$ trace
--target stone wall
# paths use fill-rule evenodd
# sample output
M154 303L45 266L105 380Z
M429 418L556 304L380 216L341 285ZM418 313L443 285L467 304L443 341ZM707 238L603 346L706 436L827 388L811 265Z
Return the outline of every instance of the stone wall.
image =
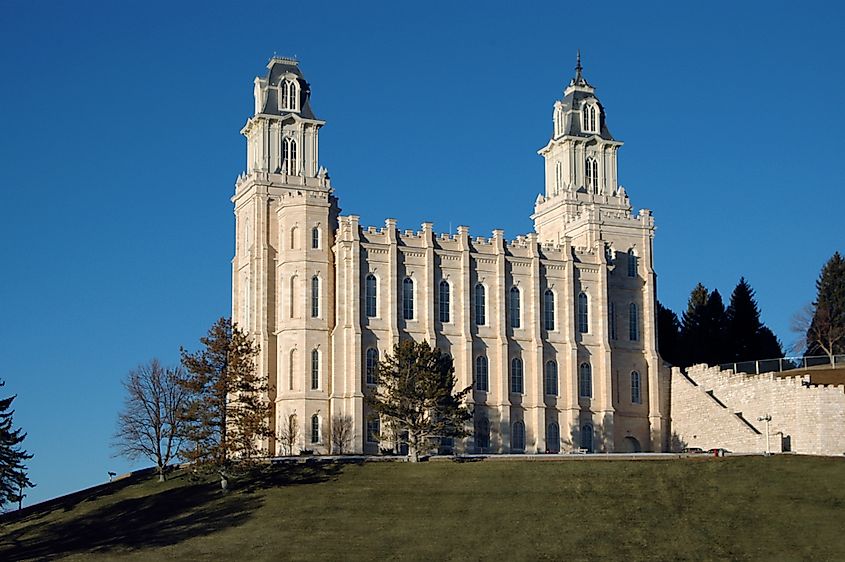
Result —
M772 373L749 375L698 364L684 372L677 368L673 368L671 391L672 430L676 446L721 447L737 452L760 452L766 449L766 423L757 419L768 415L772 417L769 426L770 451L788 451L810 454L839 455L845 453L845 389L841 386L803 386L801 377L780 377Z

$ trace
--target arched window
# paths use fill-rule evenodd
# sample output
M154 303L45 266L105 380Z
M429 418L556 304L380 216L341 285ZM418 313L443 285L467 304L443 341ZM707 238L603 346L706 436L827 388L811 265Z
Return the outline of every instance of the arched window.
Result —
M290 175L295 175L299 172L297 150L297 140L291 137L286 137L283 139L282 152L282 161L281 172Z
M319 389L320 375L320 357L318 349L313 349L311 355L311 389L315 390Z
M509 306L510 326L513 328L519 328L521 324L520 320L520 291L518 287L512 286L509 292Z
M545 365L545 394L550 395L558 395L558 374L557 363L553 360L548 360Z
M598 184L599 180L598 175L598 161L591 157L585 159L585 185L588 191L594 193L598 194Z
M516 452L522 452L525 448L525 429L523 421L516 421L512 427L512 450Z
M511 378L510 391L513 393L523 393L523 363L521 358L513 358L511 361Z
M318 227L313 227L311 233L311 245L312 249L320 249L320 231Z
M586 132L598 132L598 115L597 108L593 105L584 105L582 112L583 130Z
M555 421L548 424L546 440L547 442L547 449L549 453L560 453L560 430L558 425Z
M557 161L555 167L555 187L554 194L557 195L562 187L562 165L560 161Z
M403 318L407 320L414 320L414 282L409 276L403 279L402 288Z
M590 398L592 397L592 380L591 367L589 363L585 362L580 364L579 373L579 397Z
M581 333L589 333L589 328L588 297L586 293L580 292L578 296L578 331Z
M475 365L475 376L476 390L485 392L489 390L488 369L488 361L485 355L480 355L476 358Z
M282 109L286 110L297 111L298 107L298 90L296 82L290 79L286 79L282 84Z
M311 318L318 318L320 314L320 298L319 300L320 292L320 279L316 275L311 278Z
M380 422L379 418L372 418L367 421L367 426L366 430L367 438L367 442L374 443L378 443L380 436Z
M366 276L365 283L365 313L367 317L377 317L377 278L371 273Z
M638 268L638 258L633 249L634 248L628 250L628 277L636 277Z
M441 280L439 284L439 322L446 323L450 322L450 284L445 280Z
M631 303L629 306L629 341L637 341L639 333L638 328L638 309L636 303Z
M588 423L582 426L581 431L581 447L589 452L593 452L593 428L592 424Z
M298 249L298 226L293 226L290 230L290 249Z
M631 402L637 404L641 403L641 391L640 374L636 371L631 371Z
M311 443L320 443L320 429L319 416L315 413L311 418Z
M480 449L484 449L489 447L490 435L490 428L488 419L486 417L482 417L478 422L475 437L476 447Z
M555 303L554 294L551 289L547 289L544 293L543 307L544 321L544 328L548 331L555 330Z
M296 307L297 305L296 294L297 276L295 275L290 278L289 297L289 304L290 318L296 318Z
M617 326L616 317L615 304L610 302L608 316L609 314L609 324L610 338L613 340L617 340Z
M373 385L377 384L376 374L376 370L378 362L378 353L376 349L372 348L368 348L365 355L365 374L366 378L365 380L367 385Z
M486 325L486 292L485 287L480 283L475 284L475 321L476 325Z
M295 373L296 365L296 349L291 349L289 356L289 390L294 390Z

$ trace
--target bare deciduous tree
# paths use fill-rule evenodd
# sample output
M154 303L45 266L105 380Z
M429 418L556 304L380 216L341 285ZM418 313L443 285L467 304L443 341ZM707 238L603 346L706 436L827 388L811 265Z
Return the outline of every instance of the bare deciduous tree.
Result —
M296 414L292 414L287 417L286 422L280 427L277 433L277 438L284 454L287 455L293 455L294 449L299 439L300 432L298 420Z
M123 382L126 393L124 407L118 418L118 428L115 434L113 445L119 454L134 460L141 457L149 459L155 463L159 474L159 481L164 481L166 467L180 452L184 424L180 415L187 401L187 392L179 383L183 373L180 368L171 369L163 367L156 358L130 371Z
M342 455L348 453L353 437L353 421L351 416L337 414L331 418L331 441L332 453Z
M811 350L821 350L828 356L832 365L837 351L845 344L845 326L835 321L834 316L828 307L808 304L792 317L791 331L797 335L797 341L793 348L799 352L811 352Z

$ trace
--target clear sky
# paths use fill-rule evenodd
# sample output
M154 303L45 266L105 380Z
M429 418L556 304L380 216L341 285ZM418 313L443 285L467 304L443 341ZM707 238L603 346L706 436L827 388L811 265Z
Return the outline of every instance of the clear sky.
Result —
M252 81L273 54L297 56L313 91L312 106L327 123L321 134L321 159L330 172L343 212L359 214L364 225L382 225L385 217L397 217L401 229L416 229L427 219L443 232L464 224L477 236L502 227L509 238L530 231L533 202L543 187L542 158L535 153L551 136L552 105L572 76L576 49L582 49L586 78L597 87L611 132L622 141L619 176L635 207L652 208L658 227L655 248L660 300L680 313L695 282L728 295L743 274L755 288L764 320L785 343L791 343L790 316L813 298L818 270L835 250L844 251L842 162L845 82L842 3L751 2L589 3L337 2L52 2L0 0L0 240L2 244L0 377L8 383L0 393L17 393L15 423L28 431L31 477L37 484L27 501L40 500L105 480L110 469L121 473L133 466L111 455L109 444L122 398L121 379L129 369L154 356L175 364L180 344L192 349L214 319L230 311L230 263L233 253L232 183L244 167L245 147L239 131L252 110Z

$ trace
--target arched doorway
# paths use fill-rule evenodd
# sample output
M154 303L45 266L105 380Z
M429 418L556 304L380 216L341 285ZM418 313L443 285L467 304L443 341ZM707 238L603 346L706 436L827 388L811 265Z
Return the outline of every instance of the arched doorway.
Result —
M638 453L642 451L639 441L635 438L631 436L626 436L623 441L624 441L624 452L631 453Z

